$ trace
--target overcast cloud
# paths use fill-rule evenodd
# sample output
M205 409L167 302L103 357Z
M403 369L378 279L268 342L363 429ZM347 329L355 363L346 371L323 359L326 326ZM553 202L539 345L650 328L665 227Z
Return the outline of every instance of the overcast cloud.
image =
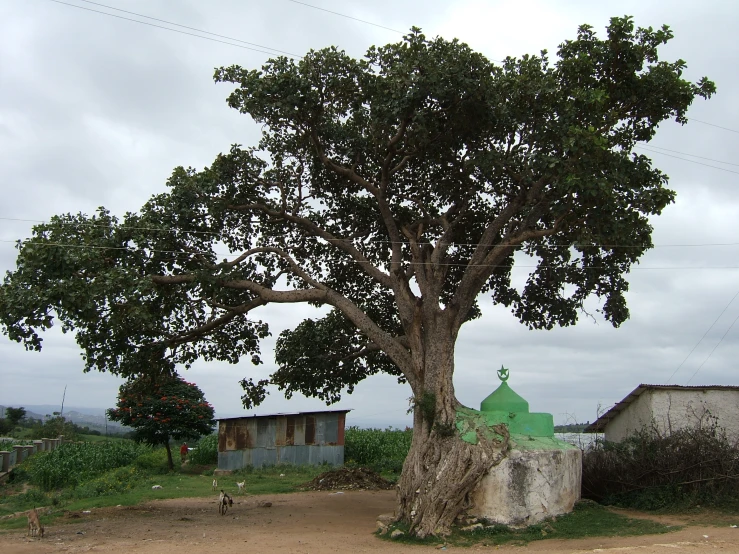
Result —
M706 75L717 83L718 94L708 102L697 100L688 115L692 119L686 127L665 122L650 147L670 149L662 155L646 151L670 177L678 201L653 221L655 246L632 271L628 297L632 318L619 329L586 318L573 328L530 332L505 310L483 299L484 317L463 327L457 346L455 384L459 400L474 407L497 386L496 370L503 364L511 369L510 385L529 401L532 411L553 413L557 423L591 420L641 383L736 384L739 332L739 298L726 307L739 290L739 120L736 31L739 26L739 5L731 0L638 2L632 1L398 1L313 0L317 6L405 32L414 24L432 36L457 37L494 60L548 49L553 55L559 42L575 36L577 25L589 22L600 34L611 16L634 15L639 26L670 25L677 36L663 51L663 59L687 59L689 80ZM67 211L89 213L102 204L118 215L137 209L153 194L162 192L171 170L179 165L201 168L234 143L254 144L260 128L224 103L231 87L212 83L213 68L224 65L261 66L267 54L147 26L45 0L13 0L0 3L0 271L15 268L14 240L29 237L33 223ZM296 54L334 44L359 57L372 45L399 40L401 34L284 0L178 0L102 0L108 5ZM121 380L107 374L83 374L80 353L72 336L48 332L42 353L29 353L4 338L0 339L0 405L58 404L67 385L66 406L105 408L113 406ZM348 424L367 426L406 425L409 389L389 376L369 378L334 408L352 408ZM202 388L220 416L242 415L239 380L248 374L260 378L273 371L272 340L263 344L265 364L255 372L248 360L238 365L199 363L185 375ZM276 306L259 313L271 325L273 337L313 312L308 307ZM275 390L256 414L325 408L321 401L296 397L288 402ZM68 3L125 17L137 17L77 0ZM683 365L683 360L725 308L725 312Z

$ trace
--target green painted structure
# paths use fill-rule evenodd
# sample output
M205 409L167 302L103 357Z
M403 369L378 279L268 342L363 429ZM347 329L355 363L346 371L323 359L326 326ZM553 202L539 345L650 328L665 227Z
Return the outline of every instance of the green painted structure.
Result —
M505 456L492 471L487 472L471 495L473 510L471 515L504 525L528 526L571 511L581 494L582 453L577 447L554 437L553 415L546 413L530 413L528 402L508 386L508 369L502 368L497 372L501 382L495 391L482 401L480 409L460 408L457 412L456 426L463 440L472 444L488 441L493 444L508 433L509 439Z
M501 383L497 389L482 401L480 411L464 407L457 410L457 427L464 441L476 445L478 432L482 432L489 438L495 438L494 425L505 424L518 449L525 450L565 450L577 448L575 446L555 438L553 416L547 413L530 413L528 402L508 386L509 369L501 367L498 373Z

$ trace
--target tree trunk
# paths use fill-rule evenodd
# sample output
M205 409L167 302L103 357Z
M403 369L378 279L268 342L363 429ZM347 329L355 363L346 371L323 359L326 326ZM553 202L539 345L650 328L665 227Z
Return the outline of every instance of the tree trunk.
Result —
M414 394L414 423L412 445L405 461L398 485L397 519L409 526L411 534L421 538L431 535L447 535L457 517L472 506L470 496L486 473L505 458L508 447L508 431L505 425L496 426L492 431L477 428L477 445L463 441L456 426L459 403L456 399L452 382L454 363L454 338L447 329L437 328L435 334L424 341L426 348L417 371L424 379L415 381Z
M168 437L165 443L165 446L167 454L168 464L169 470L172 471L174 470L174 467L172 455L171 451L169 438Z

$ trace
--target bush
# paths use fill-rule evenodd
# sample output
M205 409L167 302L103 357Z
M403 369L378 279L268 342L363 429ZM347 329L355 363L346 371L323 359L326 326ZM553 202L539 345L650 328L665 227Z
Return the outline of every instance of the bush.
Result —
M349 427L345 433L345 460L347 465L358 465L368 467L379 472L388 472L399 473L410 448L412 437L412 429L401 430L389 428L384 430L378 429L360 429L356 427Z
M142 454L137 457L133 462L133 466L138 469L149 473L158 474L165 474L169 472L168 460L167 453L165 448L156 448Z
M714 427L678 431L666 436L660 436L646 429L619 443L598 441L583 452L582 497L609 504L647 510L670 508L686 509L697 505L720 507L736 506L739 496L739 449Z
M70 496L78 498L86 498L100 496L105 496L128 492L142 481L148 479L147 475L134 466L127 466L111 470L95 478L85 482L72 491L65 493Z
M190 463L194 465L203 465L216 464L218 461L218 435L215 433L201 438L196 447L189 454Z

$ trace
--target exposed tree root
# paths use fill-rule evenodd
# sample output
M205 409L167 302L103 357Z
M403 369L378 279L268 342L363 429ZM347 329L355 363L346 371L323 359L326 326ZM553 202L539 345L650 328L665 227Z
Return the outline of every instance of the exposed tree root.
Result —
M464 442L456 432L447 436L442 436L435 430L424 439L415 440L407 457L399 483L397 516L399 520L409 525L411 533L420 538L435 535L448 535L457 516L471 507L470 495L479 484L484 475L507 456L509 435L506 425L498 425L492 428L500 438L487 438L485 431L477 430L478 441L475 445Z

